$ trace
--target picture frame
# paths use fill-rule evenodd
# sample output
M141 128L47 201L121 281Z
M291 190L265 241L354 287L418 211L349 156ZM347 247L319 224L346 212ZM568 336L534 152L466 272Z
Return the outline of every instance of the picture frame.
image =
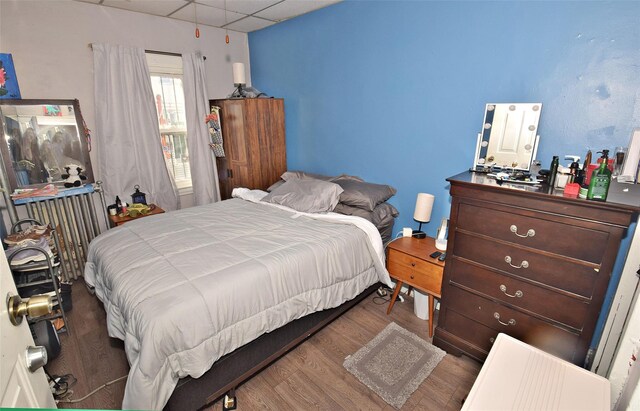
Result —
M11 54L4 53L0 53L0 99L21 99L21 96L18 83L12 56Z

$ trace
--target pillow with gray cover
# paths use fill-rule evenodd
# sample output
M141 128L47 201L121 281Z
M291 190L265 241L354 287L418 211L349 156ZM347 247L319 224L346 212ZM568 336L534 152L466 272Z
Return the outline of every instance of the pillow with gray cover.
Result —
M315 179L332 182L337 179L352 179L358 181L365 181L361 179L361 178L344 174L334 177L300 171L287 171L281 175L281 179L277 181L269 187L267 188L267 192L271 192L281 185L286 181L293 179Z
M370 183L348 179L344 179L338 178L333 181L341 186L344 190L340 197L339 202L347 205L364 209L372 212L376 206L386 201L397 192L392 186Z
M265 202L286 206L300 212L317 213L325 213L333 210L338 203L341 194L343 190L340 186L334 183L315 179L296 179L294 178L282 184L262 199Z

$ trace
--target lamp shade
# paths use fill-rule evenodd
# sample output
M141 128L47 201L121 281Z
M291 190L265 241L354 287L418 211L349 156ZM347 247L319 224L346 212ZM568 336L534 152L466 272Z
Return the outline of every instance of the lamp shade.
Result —
M233 69L233 78L234 84L246 84L244 63L233 63L232 67Z
M419 193L417 197L415 209L413 218L417 221L422 222L429 222L431 217L432 210L435 196L430 194L424 193Z

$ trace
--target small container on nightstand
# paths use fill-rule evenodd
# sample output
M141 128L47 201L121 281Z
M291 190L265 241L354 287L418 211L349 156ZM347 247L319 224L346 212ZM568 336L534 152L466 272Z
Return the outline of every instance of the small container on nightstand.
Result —
M409 237L403 237L389 243L387 247L388 252L387 259L387 268L392 278L396 279L397 283L386 314L390 314L401 287L406 284L428 295L429 303L429 336L433 336L433 325L434 297L440 298L444 266L445 262L429 256L437 250L435 246L435 239L428 237L421 239Z

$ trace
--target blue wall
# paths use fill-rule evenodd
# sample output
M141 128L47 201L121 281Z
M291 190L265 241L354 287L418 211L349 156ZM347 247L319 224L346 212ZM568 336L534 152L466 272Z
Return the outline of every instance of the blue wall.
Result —
M585 154L588 147L596 150L628 144L632 128L640 125L640 107L636 106L636 96L640 90L640 2L524 2L346 1L248 35L253 85L264 93L285 98L288 168L330 174L347 173L396 187L399 193L390 201L401 211L394 233L404 226L417 226L412 217L417 192L428 192L437 195L431 222L425 229L434 236L440 218L449 214L448 185L445 178L470 168L486 102L543 102L538 157L546 167L552 155Z

